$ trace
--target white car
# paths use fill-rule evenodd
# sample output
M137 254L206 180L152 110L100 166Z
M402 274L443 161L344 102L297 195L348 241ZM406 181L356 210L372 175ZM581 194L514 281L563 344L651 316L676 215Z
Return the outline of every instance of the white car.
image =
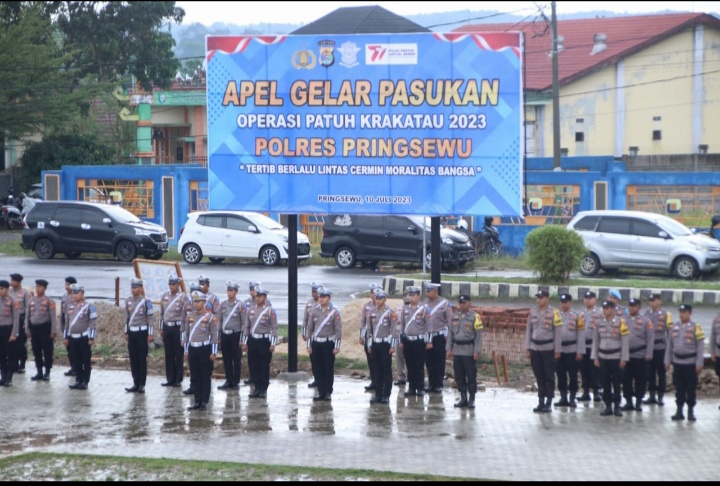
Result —
M281 260L288 260L288 229L276 221L260 213L243 211L206 211L189 213L187 222L181 231L178 247L185 261L190 264L198 264L204 256L214 263L220 263L226 258L258 258L264 265L271 266L277 265ZM296 247L298 263L311 257L310 242L305 234L298 232Z

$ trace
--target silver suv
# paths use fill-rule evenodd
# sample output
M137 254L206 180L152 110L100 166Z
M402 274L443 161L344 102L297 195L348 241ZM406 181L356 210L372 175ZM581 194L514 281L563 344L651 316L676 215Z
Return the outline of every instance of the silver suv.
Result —
M702 272L711 272L720 268L720 242L705 235L695 234L684 225L666 216L647 212L619 210L580 211L568 224L567 228L577 231L582 237L590 252L583 258L580 267L580 274L587 276L595 275L600 269L610 273L620 268L661 269L671 271L677 278L690 279L695 278Z

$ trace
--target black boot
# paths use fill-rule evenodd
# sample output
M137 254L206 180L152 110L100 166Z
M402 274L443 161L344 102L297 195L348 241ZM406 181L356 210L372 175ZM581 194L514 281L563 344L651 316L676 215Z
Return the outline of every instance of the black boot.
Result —
M614 406L614 415L619 417L623 416L622 411L621 413L621 408L619 403L615 403Z
M554 404L557 407L566 407L570 405L567 399L567 392L561 392L561 397L559 401Z
M460 408L466 408L468 405L467 397L467 393L466 391L462 391L461 393L460 391L461 399L453 405L455 406L453 407Z
M576 400L579 401L583 401L581 402L587 401L591 401L589 390L585 390L581 396L581 397Z
M638 412L642 412L642 403L643 401L641 397L636 397L635 407L634 410Z
M571 393L568 406L571 408L575 408L577 407L576 398L576 393Z
M694 414L694 406L688 406L688 414L687 418L689 421L693 421L693 422L697 420Z
M37 371L36 375L32 376L30 380L34 381L42 380L43 377L42 368L38 368Z
M543 397L539 397L538 402L538 406L534 408L533 407L533 412L538 413L542 413L544 406L544 399Z
M64 372L64 376L75 376L75 373L73 369L71 367L68 371Z
M630 397L626 399L626 404L620 408L622 409L620 410L626 411L630 411L635 409L632 397Z
M660 393L659 392L657 402L658 406L664 406L663 395L664 394Z
M677 410L676 414L671 417L671 419L676 421L683 420L686 418L683 414L683 408L684 404L678 404L677 406Z
M46 371L44 375L43 376L43 381L49 381L50 379L50 368L46 368Z
M613 414L613 411L610 404L608 403L607 403L604 410L599 414L602 416L609 416Z
M382 402L382 398L379 394L375 394L370 400L370 402L371 404L380 403Z
M656 398L656 394L654 391L650 391L652 392L649 392L649 397L648 399L643 401L643 403L647 405L652 404L658 404L658 402Z
M473 409L475 408L475 400L476 392L474 391L469 391L469 397L468 404L468 408Z
M598 402L602 401L602 395L600 391L598 390L594 390L593 393L593 402Z
M552 399L551 397L547 397L545 401L545 405L543 406L542 411L544 413L551 413L552 411Z

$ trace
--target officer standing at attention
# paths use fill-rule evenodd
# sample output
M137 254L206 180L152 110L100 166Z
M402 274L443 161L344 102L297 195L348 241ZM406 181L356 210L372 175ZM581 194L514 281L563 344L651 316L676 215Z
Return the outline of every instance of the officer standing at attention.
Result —
M253 361L253 374L251 378L254 386L253 392L249 393L249 398L266 398L269 385L270 373L270 362L277 343L277 316L267 299L268 291L260 287L255 287L255 303L248 308L248 320L244 332L243 340L244 344L243 350L247 351L249 359Z
M475 397L477 390L477 363L481 349L483 324L478 314L470 309L471 301L469 295L460 295L458 301L458 310L452 314L451 323L449 330L447 342L447 359L453 359L453 368L456 382L461 398L453 407L462 407L475 408Z
M198 291L191 292L193 305L193 311L187 315L183 330L182 339L190 370L191 380L194 384L194 405L190 406L187 410L206 410L210 398L212 373L218 345L217 338L217 320L207 304L207 295Z
M309 319L314 307L319 304L319 299L318 290L322 285L312 281L311 288L311 294L312 298L306 303L301 333L303 340L307 342L307 328ZM317 387L317 379L313 361L311 358L311 369L313 380L308 384L308 388Z
M720 359L718 359L719 355L720 347L720 312L718 312L714 318L712 323L710 339L710 354L711 360L714 364L715 372L718 377L720 377Z
M446 337L452 314L451 304L445 299L439 296L440 284L427 282L426 287L426 298L423 304L427 308L429 315L428 331L430 336L426 351L426 365L428 373L428 387L425 392L442 393L446 358Z
M580 313L579 320L584 328L585 352L580 367L582 382L583 394L577 401L590 401L590 390L593 389L593 401L597 402L601 401L599 390L599 369L595 366L591 357L594 331L598 321L602 318L602 313L596 306L597 299L595 293L591 291L587 291L584 295L584 308Z
M626 308L620 305L622 299L621 294L617 289L610 289L608 295L608 300L612 301L615 305L615 315L619 317L623 317L627 316L628 312Z
M66 293L61 296L61 310L60 314L61 322L61 334L64 336L66 328L69 322L67 320L67 306L73 302L72 296L71 285L77 283L77 281L74 277L70 276L65 278L65 289ZM65 346L70 366L69 370L64 373L65 376L75 376L74 366L70 358L70 354L67 346Z
M378 382L372 362L372 358L369 351L371 335L369 333L369 316L376 306L376 300L375 291L382 288L376 284L370 284L370 300L364 304L361 310L360 323L360 331L359 344L364 346L365 353L371 380L370 384L365 387L365 391L375 391Z
M151 301L144 296L144 283L142 279L131 278L131 296L127 298L125 306L126 313L125 339L128 344L128 349L133 382L133 386L125 388L125 392L133 392L144 393L147 374L148 343L154 341L154 311Z
M579 363L582 362L585 351L585 329L583 320L578 313L571 308L572 295L565 293L560 295L561 308L560 315L563 323L561 333L561 352L557 364L557 376L558 388L561 398L559 402L553 403L557 407L564 407L577 408L576 395L579 389L578 378ZM571 395L568 402L568 390Z
M8 294L10 283L6 280L0 280L0 385L7 386L12 386L12 379L17 361L15 349L17 337L20 325L19 316L19 303L14 301Z
M625 318L629 331L629 348L630 358L624 370L623 394L627 403L620 409L627 411L634 410L642 412L642 399L646 390L649 365L653 356L654 336L653 325L647 316L640 314L641 301L632 297L629 301L629 314ZM633 396L636 400L633 406Z
M74 283L71 288L73 300L67 310L69 323L66 328L64 336L64 345L68 346L71 357L71 362L75 363L75 371L76 383L69 385L70 389L87 389L91 373L91 348L94 344L96 331L97 311L94 305L86 302L84 295L84 287Z
M623 381L622 373L629 358L629 330L625 319L616 315L615 303L611 300L607 300L602 303L603 317L599 322L594 332L592 355L595 365L599 367L603 389L603 400L606 406L600 415L605 416L613 415L622 416L620 408L621 396L620 386ZM610 407L614 403L614 409Z
M401 351L402 347L402 343L401 339L398 343L399 349L395 354L397 376L398 380L394 382L394 385L399 386L404 386L407 382L407 368L404 353ZM396 314L401 317L404 306L409 303L408 291L409 287L406 287L403 291L403 298L402 303L396 306ZM400 318L398 318L398 331L399 335L402 335L402 326L400 322Z
M558 310L549 305L549 292L541 289L536 294L537 307L532 308L528 316L525 342L526 354L531 360L531 364L536 380L538 388L538 406L532 410L536 413L552 413L552 399L554 395L556 361L560 356L562 344L561 334L563 321Z
M654 293L649 296L650 309L646 311L646 315L653 324L654 336L654 342L653 357L649 371L649 398L642 402L646 404L656 404L660 406L664 405L663 399L666 387L666 370L664 362L667 345L669 328L671 330L673 323L672 314L666 310L662 309L662 300L660 294Z
M388 404L392 388L392 355L395 351L398 336L397 325L397 315L394 310L386 306L387 294L383 289L375 290L376 307L371 311L368 324L369 332L369 350L372 365L375 369L376 381L375 395L369 402Z
M316 401L330 401L333 390L335 357L340 351L342 332L342 324L340 312L331 304L332 290L322 287L318 290L319 304L314 307L310 316L307 329L307 345L316 375L318 394L312 399Z
M209 277L201 276L198 277L198 282L200 286L200 291L207 296L207 303L211 310L214 316L217 318L219 313L220 305L220 301L217 295L211 292L210 291L210 282Z
M19 374L25 374L25 365L28 355L26 343L27 343L26 324L26 312L31 295L22 287L21 283L23 279L22 275L18 273L14 273L10 275L10 288L8 293L12 299L19 302L19 323L20 327L16 343L16 361L14 364L16 367L15 371Z
M160 318L160 335L163 340L165 362L166 380L161 386L177 387L182 386L183 377L183 348L181 344L181 331L186 314L188 305L190 302L188 296L180 289L181 278L171 273L168 277L169 290L161 296Z
M34 381L40 380L49 381L50 373L53 363L53 343L58 330L55 301L45 295L48 283L45 279L37 279L36 284L36 294L30 300L27 312L27 324L26 333L31 339L31 345L34 355L37 374L30 379ZM43 374L43 367L46 372Z
M248 309L255 304L255 288L262 286L260 281L249 281L249 296L244 302L246 309ZM248 379L244 380L244 385L249 385L253 383L252 377L253 377L255 363L252 360L250 354L246 353L248 366ZM243 335L243 339L247 338Z
M405 305L399 315L400 335L399 353L404 354L409 384L403 396L424 396L424 368L426 348L426 344L429 340L428 335L428 322L430 315L425 306L420 303L421 288L416 286L407 287L409 303Z
M187 319L189 315L195 311L195 304L191 296L197 293L205 295L205 294L201 292L201 288L199 284L193 281L189 286L190 288L188 302L185 307L185 315L181 330L181 345L186 348L183 338L183 333L187 327ZM191 373L189 387L181 392L185 395L190 395L195 396L196 389L194 380ZM206 303L206 310L211 310ZM188 350L184 349L186 356Z
M247 326L247 310L243 302L237 298L239 285L231 280L226 282L228 299L220 305L219 320L218 318L220 343L226 380L218 389L238 389L241 377L242 342L242 330Z
M684 420L683 409L684 405L688 404L688 420L695 421L694 408L696 401L696 391L698 383L698 376L702 370L704 358L704 342L705 336L702 326L691 321L692 311L692 306L687 304L680 304L679 309L680 321L674 324L671 329L666 350L665 363L668 371L672 363L673 369L673 383L676 389L676 395L677 413L670 418L674 420Z

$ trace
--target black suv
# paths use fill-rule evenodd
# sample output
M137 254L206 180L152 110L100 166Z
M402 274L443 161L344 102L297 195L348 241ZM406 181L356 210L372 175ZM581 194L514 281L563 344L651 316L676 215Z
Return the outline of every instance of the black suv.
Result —
M21 247L33 250L40 259L52 259L56 253L63 253L69 258L73 259L79 257L81 253L107 253L115 256L121 261L130 262L139 254L148 259L160 259L168 250L168 238L164 228L156 224L143 221L128 211L118 206L94 203L65 201L41 202L36 204L24 219Z
M430 268L430 226L421 216L392 216L346 215L330 215L324 221L320 257L333 257L340 268L352 268L359 261L372 267L381 261L415 262L421 265L423 256L423 233L425 233L426 255L427 268ZM443 268L461 267L475 259L474 247L467 236L451 229L441 228L441 259Z

